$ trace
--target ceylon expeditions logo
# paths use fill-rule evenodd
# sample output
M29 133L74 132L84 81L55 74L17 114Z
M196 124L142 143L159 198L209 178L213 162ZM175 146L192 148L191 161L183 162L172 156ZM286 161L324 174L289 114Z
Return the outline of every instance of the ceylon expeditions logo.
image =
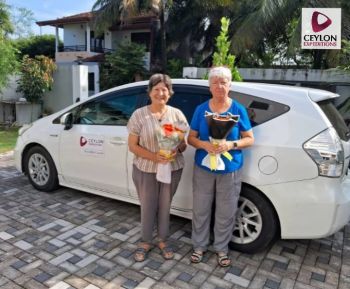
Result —
M302 8L302 34L301 45L302 49L341 49L341 8Z

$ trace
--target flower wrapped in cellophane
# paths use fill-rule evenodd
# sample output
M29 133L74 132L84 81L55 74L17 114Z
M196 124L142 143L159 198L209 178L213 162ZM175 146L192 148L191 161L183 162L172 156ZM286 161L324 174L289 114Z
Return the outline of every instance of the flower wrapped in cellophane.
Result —
M216 113L206 112L205 111L205 116L209 130L209 138L211 143L215 145L219 145L226 140L227 137L233 128L239 120L240 116L238 115L234 115L228 112L224 115L220 115ZM209 154L202 159L202 165L207 167L211 170L225 170L225 164L221 156L221 155L226 158L230 161L234 158L232 156L229 152L225 152L220 154Z
M164 183L171 183L171 166L170 162L174 160L174 153L176 150L178 145L183 141L184 141L185 135L188 129L187 123L182 122L178 122L172 123L166 120L165 120L160 123L160 127L156 131L156 136L158 143L159 149L159 153L170 161L166 163L158 163L157 168L157 180Z

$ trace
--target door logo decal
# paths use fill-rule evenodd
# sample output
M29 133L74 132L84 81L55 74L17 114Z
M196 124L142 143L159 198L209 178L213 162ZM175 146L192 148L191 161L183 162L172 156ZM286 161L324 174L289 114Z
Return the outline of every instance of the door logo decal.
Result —
M87 144L87 140L82 136L80 138L80 146L82 147L86 145Z
M104 136L100 135L93 135L87 134L83 136L80 136L79 142L80 148L80 152L85 155L101 157L102 156L104 156L105 152L105 143Z

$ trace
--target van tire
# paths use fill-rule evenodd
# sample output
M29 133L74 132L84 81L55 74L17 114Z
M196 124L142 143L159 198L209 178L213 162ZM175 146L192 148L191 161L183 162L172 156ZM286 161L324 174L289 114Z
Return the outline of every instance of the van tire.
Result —
M229 245L231 249L246 253L255 253L264 250L276 237L278 232L279 224L278 218L272 205L262 193L248 186L243 186L238 204L236 222L232 238L232 240ZM256 215L255 217L249 217L250 221L256 222L256 226L247 223L246 220L245 214ZM245 232L241 233L243 229L248 230L254 237L249 238L249 237ZM243 240L237 237L245 234Z
M38 190L48 192L56 190L59 186L57 170L55 165L49 153L43 147L39 146L35 146L30 148L24 157L24 161L25 171L31 184Z

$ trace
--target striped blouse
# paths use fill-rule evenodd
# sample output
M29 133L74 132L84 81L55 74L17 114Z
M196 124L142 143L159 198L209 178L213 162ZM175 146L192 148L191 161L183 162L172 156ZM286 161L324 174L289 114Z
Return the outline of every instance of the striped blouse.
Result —
M155 133L158 128L160 128L160 122L152 113L149 106L145 106L135 110L128 122L127 127L129 134L135 135L139 137L139 145L144 148L152 152L158 152L159 148ZM144 172L153 173L157 173L157 163L147 159L139 157L135 155L133 163L140 170ZM162 115L162 120L167 120L172 123L177 121L181 121L188 124L185 116L179 109L172 107L168 105L167 110L163 116ZM172 170L176 170L180 169L184 167L184 156L179 152L176 156L175 160L171 162Z

